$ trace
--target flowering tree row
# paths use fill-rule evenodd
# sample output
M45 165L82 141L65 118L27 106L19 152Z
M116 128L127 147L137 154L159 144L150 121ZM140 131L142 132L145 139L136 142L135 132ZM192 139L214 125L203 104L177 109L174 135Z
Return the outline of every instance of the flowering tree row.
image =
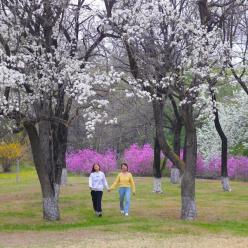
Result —
M0 21L0 115L15 121L15 130L26 129L30 140L34 160L42 191L44 219L55 220L60 218L58 201L62 170L66 164L68 129L72 119L78 114L79 108L82 113L88 137L94 131L96 122L112 123L103 109L108 103L107 96L113 89L113 84L125 83L127 87L125 92L127 97L137 96L146 99L152 106L155 125L154 175L160 178L160 151L169 158L182 175L181 192L182 199L181 218L189 220L195 219L197 215L195 197L195 174L197 163L197 117L206 104L200 97L202 92L209 94L210 100L207 105L214 117L215 127L222 142L222 174L227 179L227 138L220 121L220 113L217 104L217 88L222 82L235 79L246 93L247 61L247 6L245 0L231 1L221 1L203 0L195 1L173 0L105 0L99 5L83 0L74 1L66 0L9 1L1 0ZM177 144L171 149L168 138L164 130L164 111L169 104L172 105L179 124L178 135L183 125L185 130L185 158L180 158L180 148ZM116 54L122 54L117 59ZM119 64L114 63L118 59Z
M95 163L99 163L101 170L107 174L118 170L117 161L117 154L113 151L109 150L105 152L100 153L92 149L84 149L76 151L67 154L66 161L68 170L73 173L77 173L89 175L92 169L92 165ZM136 144L132 144L129 148L126 148L123 155L122 160L128 163L129 168L130 172L137 176L153 176L154 150L150 144L145 144L144 146L140 146ZM196 176L202 178L217 178L221 176L221 159L220 155L213 155L211 159L207 160L204 160L201 154L198 154L197 159L196 172ZM229 177L232 179L248 180L248 157L242 156L228 156L228 169ZM173 164L169 159L165 166L171 171ZM181 150L181 159L183 156L183 150ZM161 154L161 158L164 158L163 154Z

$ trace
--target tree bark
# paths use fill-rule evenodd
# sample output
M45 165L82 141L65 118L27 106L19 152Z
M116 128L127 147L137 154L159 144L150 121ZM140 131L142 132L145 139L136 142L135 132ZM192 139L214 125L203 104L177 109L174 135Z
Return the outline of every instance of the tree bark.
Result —
M54 148L53 157L53 158L55 166L55 173L56 177L55 179L57 184L66 185L67 181L66 157L66 156L68 136L68 125L69 115L72 103L72 99L68 99L66 106L65 103L65 92L63 87L59 87L58 92L59 92L57 100L57 103L54 114L57 119L61 121L57 122L52 122Z
M66 186L68 181L67 177L68 179L67 168L62 168L61 181L60 185L62 186Z
M51 221L58 220L60 217L59 207L58 202L61 182L65 183L66 177L61 180L62 170L66 174L66 164L65 159L67 147L68 128L67 124L69 117L69 113L71 105L69 100L66 107L64 107L64 91L61 87L60 92L57 100L57 104L54 113L49 105L49 100L46 100L37 106L39 110L40 120L38 123L36 128L34 123L29 122L25 122L24 125L28 133L31 145L33 157L42 190L43 202L43 218Z
M65 155L66 157L67 143L68 131L68 127L62 123L57 123L53 124L53 143L54 141L53 148L53 157L55 168L55 175L56 175L55 179L56 183L62 185L66 185L67 181L67 177L66 160Z
M5 173L11 172L11 161L8 159L3 159L2 162L2 166L4 174Z
M187 146L187 135L185 131L184 143L183 152L183 161L186 162L187 148L186 144Z
M176 167L174 166L171 168L170 181L172 184L180 184L180 170Z
M182 123L180 119L178 119L177 118L176 123L174 130L174 140L173 145L174 151L180 158L180 151L181 137ZM180 170L173 164L172 168L171 169L171 174L170 179L171 183L175 184L179 184L180 182Z
M62 174L57 175L58 171L55 169L54 162L54 154L53 137L51 120L49 118L51 111L49 101L45 101L39 105L39 110L40 120L36 127L34 123L29 122L25 122L24 126L27 131L30 140L33 157L34 162L38 176L41 187L43 200L43 218L50 221L58 220L60 219L60 215L58 202L60 185L59 186L60 178L58 181L58 177Z
M186 137L186 163L177 156L172 150L166 141L163 130L163 109L164 105L162 101L153 100L153 107L155 120L155 124L158 136L159 143L161 148L164 153L180 170L183 174L181 184L181 199L182 203L181 212L181 218L185 220L194 220L197 215L195 199L195 177L196 171L197 149L197 141L195 124L194 123L193 108L192 104L184 105L182 113L185 127Z
M171 148L167 142L165 136L163 128L163 112L164 104L163 100L154 100L153 103L153 112L155 120L155 126L158 139L160 147L165 156L172 161L173 164L181 171L183 171L185 166L184 162L181 160L180 159L180 158Z
M154 179L153 192L156 193L161 193L163 192L162 187L162 179L161 162L161 150L157 135L157 133L154 139L154 153L153 170Z
M187 136L186 143L186 164L181 183L181 197L182 203L181 214L181 218L185 220L193 220L197 217L197 213L195 199L195 176L196 172L197 152L197 140L195 124L194 125L193 109L192 104L188 104L183 106L183 115L185 126L186 138Z
M32 123L26 123L24 124L28 134L30 140L33 157L41 188L43 200L43 218L50 221L59 220L60 216L58 202L59 189L59 185L55 183L54 176L52 168L53 168L51 154L51 150L50 139L51 139L49 130L50 130L48 121L43 121L39 126L39 134L36 128Z
M215 93L213 89L210 89L213 104L214 122L216 130L221 140L221 179L223 190L224 191L231 191L228 175L227 158L228 147L227 144L227 138L222 128L219 117L219 113L218 109L216 105L216 97Z
M221 139L222 144L221 159L221 168L222 186L224 191L231 191L231 189L229 183L228 173L227 166L227 138L220 124L218 110L215 104L216 102L216 96L214 90L210 88L210 92L212 97L212 100L214 104L213 107L215 119L214 118L215 127ZM200 15L202 25L205 25L208 29L208 31L211 31L214 26L220 26L222 25L221 21L216 22L212 20L211 19L211 14L208 7L208 1L206 0L198 0L198 4ZM238 77L233 68L232 64L230 64L231 70L233 74L236 79L241 85L242 87L242 80ZM243 89L248 93L248 89L247 92L243 86Z

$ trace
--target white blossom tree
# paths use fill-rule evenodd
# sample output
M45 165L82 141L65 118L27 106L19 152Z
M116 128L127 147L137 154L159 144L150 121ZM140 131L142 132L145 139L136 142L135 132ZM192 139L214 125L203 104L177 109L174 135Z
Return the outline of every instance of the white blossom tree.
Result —
M94 131L94 124L103 117L96 111L107 103L103 98L111 83L110 78L115 78L111 72L106 70L105 65L101 62L101 66L97 63L96 56L101 53L99 46L104 39L112 35L105 32L101 20L104 15L102 8L97 8L89 2L83 0L73 1L66 0L60 1L56 0L14 1L0 0L0 113L3 117L15 120L16 129L25 128L29 136L35 165L41 186L43 201L43 218L50 220L56 220L60 218L58 200L62 170L65 166L65 156L67 143L68 127L70 123L70 114L74 103L79 104L87 120L86 126L89 132Z
M161 148L164 153L183 173L181 188L182 203L181 216L184 219L194 219L196 215L195 192L195 175L197 148L196 132L194 110L194 105L197 100L199 85L206 83L207 77L214 67L220 67L226 62L224 54L225 48L221 40L220 33L216 27L210 31L201 24L199 16L193 11L198 5L182 1L161 1L157 0L147 1L140 0L134 1L130 0L128 1L115 1L111 17L106 21L121 38L129 60L130 70L132 76L129 80L124 78L133 86L137 92L141 92L149 97L152 102L156 127L156 134ZM171 95L179 99L186 132L186 161L180 160L178 156L169 146L163 130L163 112L165 105L165 100Z
M247 49L247 36L245 30L246 24L247 7L247 1L243 0L233 1L220 1L217 3L213 1L203 0L198 1L201 19L202 24L206 26L209 31L210 31L216 26L222 30L222 40L228 44L230 50L229 54L230 58L228 67L222 69L226 70L226 74L228 75L229 67L235 79L240 85L246 93L248 93L245 80L246 72L246 65L247 57L246 53ZM217 77L213 77L209 74L209 90L211 97L211 102L214 118L214 125L221 141L221 177L223 189L225 191L231 191L228 175L227 161L228 149L228 140L220 121L220 114L217 105L217 95L215 91L216 85L218 86L220 82ZM227 81L231 81L230 76L225 80Z
M247 118L248 114L247 107L248 101L246 93L242 89L235 91L232 96L225 97L224 100L216 102L218 108L220 113L220 121L224 131L226 133L228 141L228 150L238 145L243 145L244 147L248 147L248 124L247 126L248 120ZM206 161L210 160L213 156L221 154L221 143L218 134L215 129L213 119L214 117L211 111L204 110L199 117L201 122L204 124L197 129L198 143L200 152L203 156Z

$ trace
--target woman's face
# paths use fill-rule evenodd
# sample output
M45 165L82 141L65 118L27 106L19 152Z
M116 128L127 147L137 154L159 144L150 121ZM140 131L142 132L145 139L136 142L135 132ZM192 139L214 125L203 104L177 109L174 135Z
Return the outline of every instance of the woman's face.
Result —
M127 166L126 165L122 165L121 170L123 172L127 172L128 170Z
M100 171L100 166L97 164L94 165L94 169L96 172Z

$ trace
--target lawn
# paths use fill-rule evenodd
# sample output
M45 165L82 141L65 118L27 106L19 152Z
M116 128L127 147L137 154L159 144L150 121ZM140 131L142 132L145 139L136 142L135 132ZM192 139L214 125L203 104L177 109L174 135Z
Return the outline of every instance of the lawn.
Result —
M206 239L210 242L216 242L227 247L233 243L237 245L240 241L241 246L229 246L233 247L248 247L248 183L242 182L232 182L232 192L221 192L220 181L210 180L196 180L196 193L198 213L198 219L193 222L185 222L180 220L180 186L170 184L168 178L164 179L164 194L152 194L152 178L146 178L136 177L137 193L132 199L130 217L124 217L120 215L118 207L118 196L116 191L111 193L105 192L103 202L104 214L102 218L98 218L93 214L87 177L79 176L69 176L68 181L68 186L62 187L60 199L61 221L50 223L42 220L41 194L36 172L31 168L24 168L20 174L20 182L16 183L14 173L0 175L0 247L17 247L27 247L24 241L31 237L39 244L49 239L46 247L55 247L59 236L60 242L64 242L66 248L72 239L75 247L80 247L80 241L89 239L93 242L96 236L100 247L117 247L118 242L124 242L128 239L136 245L129 244L130 247L156 247L157 240L174 244L178 242L186 247L196 247L194 246L187 246L187 242L198 244ZM114 176L107 178L110 184L114 181ZM106 242L106 245L100 246L100 242ZM231 243L227 242L229 238L234 239ZM180 247L179 243L177 246L167 246L170 247ZM57 247L63 247L62 243ZM86 242L84 247L88 247Z

